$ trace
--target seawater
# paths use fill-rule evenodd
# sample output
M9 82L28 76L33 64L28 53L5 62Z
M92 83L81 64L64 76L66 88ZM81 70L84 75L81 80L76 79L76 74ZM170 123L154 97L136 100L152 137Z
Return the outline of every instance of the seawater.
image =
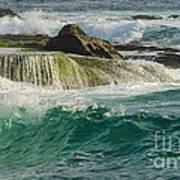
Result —
M169 20L168 16L175 14L180 16L180 5L178 0L170 1L172 2L161 0L148 2L148 0L134 2L130 0L126 1L118 0L113 1L99 0L93 2L86 0L82 2L78 0L72 1L32 1L20 1L11 0L7 1L1 1L0 6L10 8L19 14L23 19L5 17L1 18L0 23L1 28L0 30L0 34L13 33L17 34L21 33L26 34L47 34L51 36L56 36L62 27L67 24L77 24L89 35L104 39L114 43L120 44L136 42L147 45L155 45L165 47L179 47L180 38L180 31L179 18L175 19L171 18ZM132 20L131 17L138 14L153 15L159 15L164 18L160 20Z
M179 171L180 167L179 157L180 99L179 69L175 70L151 63L150 66L155 66L156 72L167 73L173 80L162 83L157 80L153 82L131 81L114 86L107 86L78 90L65 91L57 89L46 89L25 83L16 82L0 77L0 180L41 180L70 179L135 180L161 180L180 179ZM0 2L1 7L8 7L19 13L24 19L4 17L0 19L0 34L13 33L17 34L21 33L46 34L52 36L56 35L64 24L75 23L81 26L84 31L90 35L108 40L113 43L123 43L136 42L148 45L157 45L163 47L180 47L179 38L180 28L179 19L166 19L170 14L180 14L180 2L176 0L166 1L162 0L124 1L120 0L106 1L81 1L77 0L71 1L46 1L10 0ZM131 16L137 14L160 15L165 18L161 20L131 20ZM134 65L143 75L143 69L138 63L143 64L138 61ZM9 53L9 50L3 48L3 52ZM132 70L132 77L138 74Z
M158 177L165 179L168 177L175 178L179 178L179 163L176 170L173 166L170 168L166 168L166 164L159 169L159 162L157 158L178 158L179 156L173 148L170 152L163 151L161 148L163 142L160 138L174 136L179 136L179 120L180 114L179 109L180 105L179 84L143 83L132 83L115 86L111 86L95 88L84 90L60 91L50 91L42 89L25 86L17 83L17 86L8 90L0 90L0 175L0 179L92 179L158 179ZM159 152L155 149L156 136L159 132L159 140L158 144ZM177 148L177 140L172 144Z

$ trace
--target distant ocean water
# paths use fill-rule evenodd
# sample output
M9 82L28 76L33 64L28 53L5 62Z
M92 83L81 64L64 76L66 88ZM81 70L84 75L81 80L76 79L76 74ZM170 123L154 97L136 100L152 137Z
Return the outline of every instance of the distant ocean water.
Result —
M82 0L84 1L78 0L53 0L55 1L47 0L0 0L2 1L0 2L9 7L13 7L11 8L16 9L19 11L23 11L25 9L39 8L51 11L51 10L56 11L84 11L97 9L98 10L131 10L144 11L142 10L149 11L154 10L158 11L171 10L180 10L180 2L177 0L170 0L172 1L166 0L150 0L152 1L146 0L139 0L135 1L129 0L123 1L125 0L92 0L94 1L86 0Z
M44 89L39 87L32 87L26 84L11 81L0 77L0 180L51 180L60 179L124 180L165 180L180 179L179 171L180 167L179 157L180 99L179 71L166 68L165 72L178 82L167 81L163 83L159 82L129 82L114 86L109 86L78 90L65 91ZM130 0L95 0L91 1L69 0L56 0L52 2L47 0L11 0L7 1L0 0L1 7L8 7L21 15L23 19L4 17L0 19L0 34L12 33L43 34L56 35L63 26L70 23L75 23L81 26L87 34L108 40L113 43L125 43L136 42L146 45L156 45L162 47L180 47L180 19L166 19L171 14L180 14L180 0L138 0L134 1ZM165 18L161 20L131 20L130 17L137 14L160 15ZM153 74L153 70L161 71L163 67L159 68L156 63L150 62L148 67L155 66L155 68L149 68L149 75ZM143 70L141 66L137 71L129 70L131 74L141 72L143 75Z
M113 43L124 43L137 42L143 44L156 45L164 47L178 47L180 42L180 26L179 22L180 18L174 19L168 19L167 17L173 14L180 15L180 2L177 0L170 1L158 0L148 1L150 0L138 1L134 1L130 0L126 1L121 0L99 1L100 0L92 1L85 0L83 1L78 0L70 1L65 1L57 0L52 2L50 1L26 1L24 0L20 1L11 0L7 1L0 1L0 6L10 8L21 15L25 19L9 18L5 17L0 20L0 34L9 33L19 33L48 34L52 36L57 35L60 30L65 24L74 23L80 25L87 34L105 39ZM165 18L161 20L153 20L149 21L145 20L135 20L129 19L133 16L138 14L155 15L160 15Z

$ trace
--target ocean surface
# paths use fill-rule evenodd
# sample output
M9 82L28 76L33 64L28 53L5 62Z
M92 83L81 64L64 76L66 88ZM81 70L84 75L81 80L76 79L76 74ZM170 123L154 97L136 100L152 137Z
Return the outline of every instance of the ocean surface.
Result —
M149 76L153 74L155 69L165 75L168 74L169 78L163 83L158 81L146 82L136 81L132 76L137 72L129 70L132 75L131 81L117 85L66 91L56 89L52 90L13 81L0 77L0 180L61 180L65 179L82 180L86 179L99 180L179 180L180 178L180 70L166 68L149 61ZM23 19L4 17L0 19L0 34L10 33L15 34L47 34L51 36L56 35L63 26L70 23L75 23L81 26L87 34L101 38L117 44L131 43L135 42L144 45L155 45L161 47L173 47L180 48L180 18L174 19L167 19L169 15L180 14L180 0L174 0L100 0L56 0L52 1L48 0L0 0L0 6L10 8L19 14ZM129 17L138 14L157 15L163 16L162 20L133 20ZM10 50L0 49L4 53ZM139 66L138 72L142 70L142 66ZM136 61L136 65L143 62Z
M23 19L3 17L0 21L0 34L8 33L43 34L48 34L52 36L57 35L61 28L65 25L74 23L80 25L83 30L90 35L105 39L113 43L119 44L137 42L146 45L156 45L164 47L180 47L180 18L175 19L173 18L168 18L169 15L180 15L180 0L138 0L134 1L130 0L92 0L94 1L86 0L57 0L53 1L49 0L7 0L0 0L0 6L10 8L15 12L17 12ZM161 20L132 20L131 17L138 14L155 15L159 15L164 18Z

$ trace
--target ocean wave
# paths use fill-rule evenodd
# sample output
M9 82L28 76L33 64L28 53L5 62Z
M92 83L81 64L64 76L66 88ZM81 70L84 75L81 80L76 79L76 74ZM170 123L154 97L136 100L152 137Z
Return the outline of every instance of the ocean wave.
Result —
M59 12L47 12L40 10L32 10L20 13L21 19L17 17L12 18L6 17L1 18L0 24L2 28L0 30L0 34L5 34L9 33L16 34L47 34L51 36L57 35L60 30L64 25L69 24L76 24L80 26L87 34L93 36L103 39L107 40L113 43L117 43L121 44L133 42L135 41L147 44L153 44L163 46L179 46L179 38L180 28L178 24L178 20L171 19L153 20L155 21L138 20L134 21L130 19L128 19L129 15L128 13L122 13L122 16L116 12L111 12L106 11L102 13L95 13L95 15L91 12L84 13L78 12L65 13Z
M55 20L49 15L47 19L47 15L41 11L34 11L32 12L27 12L20 15L22 15L22 19L15 17L12 18L7 16L2 18L1 19L0 23L2 27L1 31L0 29L0 34L42 34L47 34L52 35L54 31L58 28L60 24L62 25L63 25L63 23L61 24L60 20L59 19L55 19Z
M180 99L179 92L180 84L168 83L125 83L115 86L108 86L83 90L73 90L69 91L49 90L37 87L33 87L16 82L11 82L6 79L0 78L2 84L6 85L7 89L0 89L0 154L0 179L17 180L46 178L51 179L88 178L117 179L121 178L134 179L145 178L151 168L150 177L154 179L159 175L159 171L153 169L151 159L160 156L153 151L154 145L154 134L157 132L167 132L173 135L178 133L179 125L179 103ZM178 74L176 70L166 70L171 74L175 75ZM163 177L169 172L165 170ZM142 168L145 173L142 174ZM136 168L134 173L134 166Z
M94 178L100 176L105 178L109 178L109 174L113 173L113 168L117 172L122 171L129 173L128 179L135 175L129 167L136 163L136 171L141 172L143 166L144 171L148 171L151 166L149 160L145 161L148 158L147 153L151 153L153 149L154 135L158 130L171 131L173 134L177 132L177 126L174 130L174 126L179 119L173 116L163 116L157 113L146 111L134 112L136 113L123 115L113 110L100 105L91 105L84 109L69 110L62 106L58 106L48 109L44 115L39 119L36 115L30 118L26 108L18 108L11 117L0 114L1 132L0 150L1 154L0 158L1 178L12 179L11 177L16 177L15 179L33 178L38 179L45 176L51 179L55 176L59 178L75 178L79 177L84 178L90 176ZM151 170L151 176L155 177L159 172ZM81 176L78 175L81 168ZM117 177L114 173L113 178ZM118 176L123 178L123 175Z
M153 43L151 44L166 46L166 47L174 45L179 45L180 43L180 38L177 37L180 37L180 29L179 27L175 27L164 25L154 25L150 27L146 27L143 34L141 39L140 40L141 42L146 43Z
M107 40L114 43L118 43L122 44L127 43L133 40L140 39L142 36L143 30L141 24L141 22L134 22L122 21L120 22L112 22L110 26L109 23L110 22L100 23L95 24L97 23L92 24L82 25L82 27L85 31L89 35L103 39Z
M16 34L47 34L51 36L57 35L60 30L64 25L69 24L77 24L81 26L85 31L89 35L90 35L111 41L112 42L117 42L121 43L135 39L141 37L142 33L141 32L141 22L131 22L127 20L122 20L122 22L112 22L111 26L109 26L110 21L106 16L105 19L102 15L92 16L92 13L84 15L80 13L75 14L75 13L66 14L53 12L51 13L40 11L27 11L29 12L20 13L20 16L24 19L20 19L17 17L12 18L8 17L2 17L0 23L1 27L0 34L5 34L9 33Z

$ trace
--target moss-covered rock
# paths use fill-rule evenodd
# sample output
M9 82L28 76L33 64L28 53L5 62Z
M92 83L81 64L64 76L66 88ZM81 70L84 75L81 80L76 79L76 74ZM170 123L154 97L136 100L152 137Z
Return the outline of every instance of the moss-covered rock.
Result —
M113 83L107 80L111 79L110 78L109 75L105 72L101 66L97 67L96 64L91 63L88 61L94 61L91 59L89 59L85 57L68 57L67 55L63 54L54 55L54 56L56 60L55 67L56 72L58 73L58 77L61 83L63 89L78 89L90 87L94 87L98 86ZM97 64L101 60L97 60Z
M93 57L73 56L68 56L63 53L58 52L55 54L31 54L23 53L25 54L4 55L0 55L0 76L7 78L14 81L18 81L35 84L35 85L44 87L48 86L53 87L60 89L79 89L104 85L131 82L175 82L164 67L160 65L152 65L144 63L140 64L129 61L121 61L114 59L105 59Z
M23 54L5 55L1 55L0 58L1 62L0 67L0 76L5 77L14 81L19 81L23 82L30 83L40 86L52 86L59 87L62 89L78 89L90 87L94 87L102 85L110 84L114 82L111 76L112 71L108 64L99 59L93 58L94 59L83 57L70 57L63 53L59 52L55 54L28 54L27 52Z
M73 53L83 55L94 56L103 58L117 58L121 59L123 58L121 54L108 42L97 38L91 37L85 34L85 32L78 26L74 24L70 24L62 28L57 37L50 39L44 48L47 50L58 50L63 51L69 53Z
M21 34L16 34L18 35L12 34L7 34L3 35L0 35L0 47L5 47L22 48L32 48L36 49L41 50L49 40L51 38L47 35L37 35Z

